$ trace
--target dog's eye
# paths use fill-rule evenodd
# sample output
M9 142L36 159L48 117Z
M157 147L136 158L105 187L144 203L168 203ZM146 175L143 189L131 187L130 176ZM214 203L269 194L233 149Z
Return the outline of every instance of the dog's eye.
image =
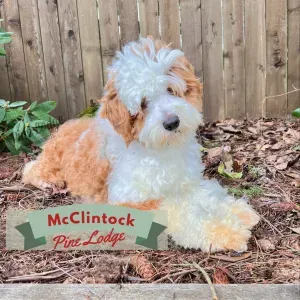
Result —
M148 109L147 108L147 103L146 98L143 98L141 104L141 106L142 110Z
M174 93L172 89L170 88L168 88L167 91L172 95L174 95Z

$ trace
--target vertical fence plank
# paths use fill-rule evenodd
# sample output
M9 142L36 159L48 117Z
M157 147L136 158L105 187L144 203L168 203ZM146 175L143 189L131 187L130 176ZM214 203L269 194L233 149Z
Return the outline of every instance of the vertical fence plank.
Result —
M288 90L291 91L295 88L292 87L300 88L300 0L289 0L288 3ZM300 107L300 92L296 92L288 95L288 112L291 112L295 109Z
M194 66L196 75L199 77L203 77L202 70L202 34L201 30L202 26L201 21L201 0L181 0L180 3L181 22L182 40L182 49L187 57Z
M226 117L237 119L242 119L246 117L245 106L245 65L244 61L245 57L244 28L244 2L239 0L223 0L224 48L224 85Z
M102 53L102 57L104 72L104 84L107 80L107 68L111 63L116 51L120 49L118 21L117 8L116 0L99 0L99 12L100 30Z
M7 51L8 69L11 91L11 97L13 101L23 100L24 101L29 101L29 95L28 86L24 53L22 37L20 15L19 17L18 0L4 0L4 4L5 26L8 31L14 33L12 42L6 46Z
M179 1L177 0L159 0L159 11L161 31L161 38L167 43L172 43L172 47L175 48L181 48L180 35L180 30L179 7Z
M121 35L121 46L122 46L128 42L137 40L139 36L138 10L137 7L137 0L118 0L118 8L120 21Z
M58 1L58 10L62 45L64 69L65 73L66 92L68 104L69 114L70 117L74 117L82 111L86 106L84 86L84 79L81 52L80 38L77 14L77 9L76 0L65 0L61 1Z
M78 11L78 15L80 30L81 47L82 53L84 76L86 100L88 106L91 100L96 100L101 98L103 90L103 80L102 65L101 52L99 30L98 14L97 11L96 0L77 0Z
M283 94L287 92L287 0L266 0L266 37L267 49L266 56L267 62L266 85L266 94L267 96ZM286 117L287 113L287 95L279 97L266 99L266 117Z
M156 40L160 38L159 27L159 13L158 0L138 0L139 6L140 28L140 32L143 37L147 37L149 35L153 36Z
M7 101L11 101L11 97L9 81L8 74L7 66L7 62L6 57L0 57L0 99L4 99ZM3 2L2 5L0 3L0 19L2 19L4 18L3 7ZM0 24L0 27L3 27L4 24ZM3 47L3 45L0 45L1 46Z
M250 119L256 118L261 116L263 112L263 101L266 95L265 90L266 55L266 39L265 35L266 31L265 26L265 1L259 0L260 1L245 0L245 50L246 94L246 109L247 117Z
M225 118L224 94L223 85L223 61L222 38L222 9L221 0L212 0L208 1L202 1L202 28L203 50L203 63L204 85L204 116L206 121L221 120Z
M37 0L18 0L20 17L21 22L22 34L24 49L27 77L30 99L32 101L39 101L39 102L47 100L48 96L47 91L43 53L41 37L40 26L38 13Z
M38 2L39 14L41 30L44 58L46 78L49 99L57 102L57 106L52 114L62 122L66 121L69 117L68 110L68 104L67 104L63 63L61 46L60 33L58 22L57 0L39 0Z

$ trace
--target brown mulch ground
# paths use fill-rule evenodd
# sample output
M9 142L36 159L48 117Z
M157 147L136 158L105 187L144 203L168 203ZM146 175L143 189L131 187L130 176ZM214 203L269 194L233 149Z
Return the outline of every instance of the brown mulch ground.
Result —
M144 282L174 283L205 283L206 279L194 263L202 268L214 283L300 283L300 123L292 120L273 120L239 121L228 120L218 124L209 124L198 130L199 139L203 145L204 159L207 167L205 172L208 177L215 177L234 194L238 196L245 194L262 217L261 222L254 228L248 251L242 254L229 252L210 255L194 250L183 250L173 245L168 251L120 251L116 252L102 251L70 251L66 252L44 251L11 251L1 250L0 255L0 283L17 282L52 283L136 283ZM28 158L26 156L12 157L6 154L0 154L0 216L2 223L0 245L0 249L4 249L5 212L8 208L31 209L40 209L55 206L71 204L79 200L64 194L47 194L39 190L25 191L1 191L1 188L19 185L21 169ZM234 179L218 174L218 166L223 162L228 171L244 175L240 179Z

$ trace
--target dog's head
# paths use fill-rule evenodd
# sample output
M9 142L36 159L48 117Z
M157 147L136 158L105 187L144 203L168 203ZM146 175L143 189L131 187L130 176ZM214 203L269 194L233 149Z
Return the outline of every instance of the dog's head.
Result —
M137 42L130 43L123 48L122 52L118 52L115 60L109 70L109 79L105 89L105 94L102 100L101 117L109 120L116 132L122 135L127 145L136 140L148 148L158 148L168 146L176 146L184 143L194 135L197 128L201 121L202 95L202 86L194 74L194 69L180 50L173 50L161 41L155 41L151 38L142 38Z

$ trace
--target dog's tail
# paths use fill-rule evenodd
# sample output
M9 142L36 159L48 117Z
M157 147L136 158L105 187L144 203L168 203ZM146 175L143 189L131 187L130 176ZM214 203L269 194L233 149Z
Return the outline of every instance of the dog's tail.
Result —
M37 160L33 160L35 161L31 161L26 164L23 171L22 182L25 184L30 184L36 186L39 177L38 162Z

